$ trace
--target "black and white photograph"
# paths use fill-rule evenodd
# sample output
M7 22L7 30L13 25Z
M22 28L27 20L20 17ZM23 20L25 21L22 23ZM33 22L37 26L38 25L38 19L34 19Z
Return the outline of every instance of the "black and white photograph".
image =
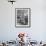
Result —
M15 17L16 21L15 19L16 27L30 27L30 23L31 25L30 21L31 23L30 17L31 19L30 8L17 8L15 9L16 13Z

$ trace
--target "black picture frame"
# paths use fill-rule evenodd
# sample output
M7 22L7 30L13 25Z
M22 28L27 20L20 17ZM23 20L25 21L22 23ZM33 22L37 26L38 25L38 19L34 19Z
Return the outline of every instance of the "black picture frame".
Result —
M31 27L31 9L29 8L15 8L15 27L18 28L27 28Z

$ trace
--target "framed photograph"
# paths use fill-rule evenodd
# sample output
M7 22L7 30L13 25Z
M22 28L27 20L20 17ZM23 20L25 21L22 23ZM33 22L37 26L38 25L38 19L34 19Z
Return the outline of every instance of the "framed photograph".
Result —
M15 26L18 27L23 28L32 26L31 25L31 9L29 8L15 8Z

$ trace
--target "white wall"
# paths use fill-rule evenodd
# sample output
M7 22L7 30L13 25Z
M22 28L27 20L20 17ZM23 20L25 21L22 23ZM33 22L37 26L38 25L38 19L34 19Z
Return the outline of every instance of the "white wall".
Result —
M12 40L10 39L14 40L17 36L18 33L21 32L25 32L31 35L30 37L34 40L40 41L41 40L46 40L46 36L45 38L46 32L46 15L45 11L46 11L44 7L45 3L44 5L45 0L44 1L42 0L17 0L16 4L15 2L13 6L11 3L7 2L7 0L0 0L0 40ZM15 25L15 8L31 8L31 27L29 28L16 28Z

